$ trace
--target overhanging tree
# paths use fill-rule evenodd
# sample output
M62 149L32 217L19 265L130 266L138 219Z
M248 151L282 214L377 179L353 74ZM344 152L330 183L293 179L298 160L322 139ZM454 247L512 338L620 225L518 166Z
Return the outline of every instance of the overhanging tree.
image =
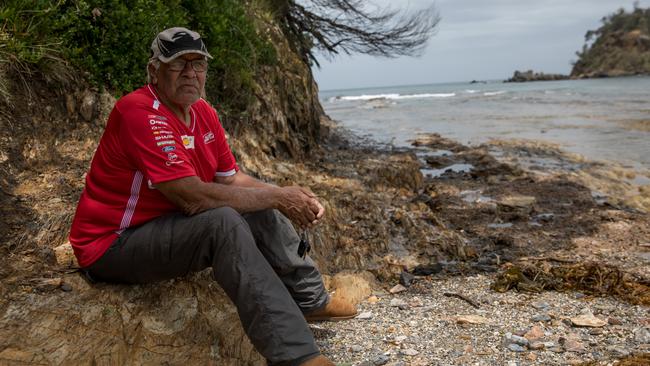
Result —
M421 54L429 38L433 35L440 20L439 16L433 4L416 11L401 11L388 8L383 10L367 1L353 0L273 0L272 4L287 36L298 53L302 55L305 62L319 65L314 53L318 50L326 56L333 56L342 52L346 54L359 53L385 57L416 56Z

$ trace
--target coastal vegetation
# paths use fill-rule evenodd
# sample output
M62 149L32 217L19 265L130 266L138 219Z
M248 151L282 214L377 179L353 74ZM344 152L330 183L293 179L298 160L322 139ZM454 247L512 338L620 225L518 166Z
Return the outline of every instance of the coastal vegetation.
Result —
M585 36L585 44L582 50L576 53L579 58L574 64L571 74L574 78L633 75L642 74L650 74L650 8L640 8L636 2L634 9L630 13L621 8L616 12L602 18L602 24L597 30L589 30Z

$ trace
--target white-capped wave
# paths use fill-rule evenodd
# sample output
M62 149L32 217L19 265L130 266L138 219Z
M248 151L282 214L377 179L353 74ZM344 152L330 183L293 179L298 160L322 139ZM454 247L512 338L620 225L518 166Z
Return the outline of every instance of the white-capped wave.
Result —
M355 96L342 96L335 98L339 100L350 101L368 100L379 99L390 99L394 100L405 99L428 98L441 98L454 97L457 93L427 93L423 94L412 94L408 95L392 94L363 95Z
M467 93L472 94L479 92L477 91L479 90L468 89L464 91Z
M497 91L493 92L486 92L482 94L485 96L491 96L500 95L506 93L506 91Z

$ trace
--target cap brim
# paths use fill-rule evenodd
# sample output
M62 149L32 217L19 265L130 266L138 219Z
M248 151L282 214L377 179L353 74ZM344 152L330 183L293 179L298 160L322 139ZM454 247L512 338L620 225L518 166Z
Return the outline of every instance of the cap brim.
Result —
M161 53L158 57L159 60L165 63L167 63L179 57L180 56L187 54L199 54L205 56L210 59L214 58L208 53L209 52L193 49L188 49L186 50L182 50L169 57L164 57Z

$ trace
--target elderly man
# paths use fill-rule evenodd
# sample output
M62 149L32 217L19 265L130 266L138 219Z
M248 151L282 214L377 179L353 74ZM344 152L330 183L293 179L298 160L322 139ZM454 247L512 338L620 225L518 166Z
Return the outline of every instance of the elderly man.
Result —
M333 365L318 350L306 320L335 320L351 318L357 314L354 306L335 299L330 301L319 272L308 256L298 254L301 241L290 221L302 227L316 225L325 212L314 193L300 187L279 187L259 181L239 171L215 111L203 98L209 55L199 34L184 28L170 28L158 34L151 45L152 55L147 68L150 83L120 99L113 109L91 165L72 226L70 239L80 264L92 279L115 282L146 283L174 278L211 267L213 276L236 306L245 331L258 351L273 365Z

